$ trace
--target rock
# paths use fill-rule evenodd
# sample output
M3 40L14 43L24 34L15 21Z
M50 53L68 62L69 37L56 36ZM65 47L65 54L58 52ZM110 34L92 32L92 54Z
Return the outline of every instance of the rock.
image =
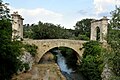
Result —
M44 54L39 63L45 63L43 64L48 63L54 63L55 62L55 58L53 54L50 52L46 52L48 53Z
M104 64L106 65L104 66L102 74L101 73L102 80L110 80L108 79L112 76L112 72L109 67L108 64Z
M26 72L27 73L22 73L16 76L13 76L15 77L11 80L66 80L66 79L62 74L59 68L57 67L59 66L54 63L50 63L52 64L35 64L30 71Z
M25 63L29 64L30 69L31 69L34 62L34 57L32 57L32 55L28 52L24 51L22 56L21 59L22 62Z

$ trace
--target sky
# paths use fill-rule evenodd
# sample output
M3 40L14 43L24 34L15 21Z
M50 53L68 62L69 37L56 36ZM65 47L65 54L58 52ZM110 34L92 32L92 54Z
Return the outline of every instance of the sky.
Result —
M6 2L10 4L9 7L12 13L16 11L24 18L24 24L36 24L40 21L46 23L52 23L56 25L60 24L60 25L65 27L66 28L71 29L75 28L72 26L75 26L76 22L82 20L82 19L91 18L99 19L103 17L103 16L107 16L109 19L111 15L110 14L111 11L115 10L115 5L120 6L120 0L4 0L4 3L6 3Z

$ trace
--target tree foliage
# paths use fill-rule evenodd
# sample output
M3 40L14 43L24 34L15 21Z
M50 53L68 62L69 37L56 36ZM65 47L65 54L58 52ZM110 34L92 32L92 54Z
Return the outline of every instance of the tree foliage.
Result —
M90 38L90 33L91 25L91 21L94 19L83 19L80 21L78 21L74 27L75 29L75 36L81 35L85 35L86 37Z
M29 52L34 58L37 52L37 50L35 49L39 48L35 45L33 45L25 44L24 47L27 51L28 52Z
M5 6L5 4L0 0L0 79L3 80L10 80L13 74L16 73L17 73L17 72L21 67L22 69L22 63L18 57L19 57L21 53L21 49L23 45L22 44L21 42L17 41L11 41L12 39L11 40L12 34L12 26L9 16L8 18L9 12L7 6Z
M9 80L14 72L15 74L21 66L20 66L22 62L17 58L20 54L21 50L20 50L22 46L20 42L16 41L13 41L12 43L11 38L12 31L11 27L11 23L10 20L4 19L2 20L0 20L0 65L1 63L0 70L0 79L4 80L8 79L6 80Z
M12 74L18 72L16 71L20 68L21 62L18 58L17 60L17 58L20 54L21 43L17 42L11 41L12 31L11 22L8 16L9 14L9 10L6 5L7 4L5 4L0 0L0 65L1 63L0 68L0 79L3 80L9 80L11 78Z
M112 18L110 21L110 24L112 28L116 29L120 29L120 5L118 8L117 5L115 10L111 12Z
M83 73L83 75L87 78L85 79L92 80L102 80L101 77L102 70L103 66L102 68L103 63L103 59L101 57L102 48L99 42L95 41L91 41L84 44L84 49L85 49L83 54L83 58L79 69L81 70L79 71Z
M109 36L108 34L109 38L108 41L109 45L111 45L112 50L108 52L111 54L108 58L108 63L111 68L111 69L114 74L115 75L111 77L118 78L119 76L119 80L120 79L119 75L120 77L120 30L115 30L113 29L109 31Z
M35 24L29 25L25 25L24 28L25 36L23 37L26 37L36 39L67 39L72 38L74 34L73 34L71 30L65 29L66 28L59 26L61 25L56 25L49 23L43 23L39 21L39 22L36 26Z
M19 54L20 56L21 50L21 46L22 48L21 43L17 42L10 42L7 44L2 43L2 46L0 48L0 65L1 63L0 70L0 79L5 80L9 80L12 76L12 75L18 71L19 68L20 70L22 62L18 59Z
M108 36L108 43L111 47L111 51L108 52L109 54L108 53L109 57L107 55L108 63L111 69L114 74L114 75L111 76L111 80L115 79L113 80L119 80L120 78L120 7L116 7L116 9L115 10L111 12L112 18L110 21L110 26Z
M82 20L77 22L75 28L75 30L69 29L67 29L63 27L60 25L56 25L49 23L44 23L40 21L39 21L37 25L36 24L28 25L30 24L24 25L24 37L26 38L41 39L70 39L85 40L89 40L90 34L90 28L91 20L93 19L84 19Z
M4 3L2 2L4 1L0 0L0 19L9 19L10 18L9 11L10 13L10 9L6 6L10 5L8 3Z

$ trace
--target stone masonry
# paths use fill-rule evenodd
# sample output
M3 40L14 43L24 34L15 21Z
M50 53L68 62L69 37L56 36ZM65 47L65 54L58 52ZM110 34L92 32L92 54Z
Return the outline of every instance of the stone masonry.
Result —
M86 41L76 40L61 39L54 39L40 40L31 40L27 39L29 40L24 40L24 43L33 44L37 46L38 46L37 53L39 54L36 54L35 59L36 62L40 62L39 61L44 54L51 49L57 47L66 47L70 48L74 50L78 53L78 58L82 57L83 52L84 50L80 48L82 48L84 43L86 43Z
M17 40L22 40L23 38L23 20L24 20L21 15L18 14L18 12L13 12L15 13L11 14L13 22L12 20L12 32L13 30L12 35L12 39Z
M108 21L107 17L104 16L102 19L98 20L93 20L91 23L91 35L90 40L95 40L96 42L97 34L97 26L100 30L100 42L107 42L106 39L107 35L107 31L108 27L107 29L108 25Z

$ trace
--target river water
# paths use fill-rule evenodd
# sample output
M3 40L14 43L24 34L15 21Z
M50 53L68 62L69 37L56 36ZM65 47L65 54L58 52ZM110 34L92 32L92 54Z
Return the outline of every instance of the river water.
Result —
M70 74L72 71L72 69L68 69L67 65L66 64L66 60L65 59L60 52L61 51L58 51L57 58L57 62L61 70L62 71L68 73L66 74Z
M57 53L56 57L57 55L57 63L60 68L62 73L66 78L68 80L87 80L85 79L84 78L82 75L82 74L76 72L71 69L68 69L65 58L66 57L62 56L61 52L60 54L60 50L55 50L53 51Z

